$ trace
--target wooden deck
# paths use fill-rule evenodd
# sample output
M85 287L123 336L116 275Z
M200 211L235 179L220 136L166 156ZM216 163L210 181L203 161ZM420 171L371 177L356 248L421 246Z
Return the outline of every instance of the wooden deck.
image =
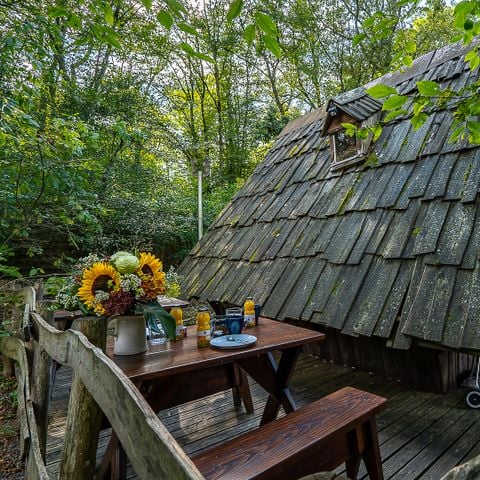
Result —
M377 417L385 479L404 480L439 480L443 474L456 465L480 454L480 411L469 410L464 401L466 390L459 390L447 395L429 393L346 367L336 366L303 354L298 364L291 385L294 396L300 406L315 400L344 386L350 385L384 396L389 400L387 409ZM266 395L257 385L251 385L256 408L254 413L248 415L243 407L234 408L230 391L225 392L161 412L160 417L169 430L188 454L194 454L257 426L266 400ZM58 470L63 438L70 379L69 369L63 368L58 371L54 390L47 451L48 472L53 476ZM97 456L101 458L108 442L110 431L102 431ZM136 478L135 473L130 469L128 478ZM359 478L368 478L362 469Z

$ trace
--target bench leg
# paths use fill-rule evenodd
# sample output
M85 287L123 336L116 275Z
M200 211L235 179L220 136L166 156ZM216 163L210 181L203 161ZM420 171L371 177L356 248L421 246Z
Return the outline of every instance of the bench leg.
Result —
M373 416L366 425L366 448L362 455L370 480L383 480L383 471L379 447L377 427L376 426L375 418Z
M354 480L356 480L358 473L361 460L361 456L359 455L355 457L347 460L346 463L346 473L348 478Z

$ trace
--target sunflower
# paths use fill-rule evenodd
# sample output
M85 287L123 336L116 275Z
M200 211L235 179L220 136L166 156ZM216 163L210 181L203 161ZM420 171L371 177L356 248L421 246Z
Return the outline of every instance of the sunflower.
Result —
M150 276L155 278L158 274L162 273L162 262L153 255L149 253L141 252L140 255L140 264L138 269L143 275Z
M139 275L142 279L142 287L145 293L145 297L151 299L155 298L158 295L164 293L165 289L164 287L165 283L165 274L162 270L162 262L153 255L149 253L141 252L140 257Z
M112 266L104 262L97 262L84 271L81 282L81 286L78 291L77 295L88 307L93 307L96 302L96 298L95 296L98 291L109 292L118 287L120 280L120 275Z

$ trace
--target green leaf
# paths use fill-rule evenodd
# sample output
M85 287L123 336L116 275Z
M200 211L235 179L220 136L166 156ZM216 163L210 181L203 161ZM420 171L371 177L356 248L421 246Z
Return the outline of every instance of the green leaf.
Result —
M179 29L191 35L197 35L197 32L195 28L184 22L179 22L177 25Z
M252 44L255 38L256 29L254 24L249 24L245 29L243 33L243 36L248 45Z
M72 28L75 30L79 30L81 28L82 24L81 18L74 14L70 14L67 18L67 24Z
M468 31L473 29L474 25L473 21L469 19L467 19L464 23L464 27L463 25L464 30Z
M261 12L257 12L255 15L255 21L260 30L262 30L266 35L275 36L277 35L277 28L273 20L270 16L265 14Z
M168 30L170 30L173 25L174 21L173 17L169 12L165 10L161 10L157 15L157 18L160 24L166 28Z
M105 3L103 7L103 10L106 23L110 26L113 26L114 22L114 19L113 10L110 4L109 3Z
M173 339L175 338L176 323L174 318L169 313L164 310L156 300L144 305L137 305L136 310L143 314L145 318L150 325L160 322L168 337L168 338Z
M466 126L469 132L469 142L472 143L480 143L480 123L476 121L467 121L467 122Z
M378 125L374 125L376 126L372 127L373 137L372 139L374 143L379 138L382 132L382 126Z
M268 35L264 35L263 38L264 44L265 42L265 47L277 58L281 58L281 49L275 36Z
M413 116L411 120L411 122L414 128L414 130L417 130L422 127L425 123L428 117L427 114L426 114L422 112L422 113Z
M477 56L473 58L469 61L469 66L471 70L475 70L480 64L480 58L477 54Z
M358 33L353 37L352 44L353 46L357 46L359 44L366 38L366 34L364 33Z
M385 85L381 84L377 84L367 90L367 93L374 98L378 99L386 97L393 94L396 94L397 92L395 88Z
M382 110L396 110L400 108L405 104L408 99L408 96L399 95L395 94L396 95L392 95L384 101L382 108Z
M165 2L169 8L176 16L180 16L187 13L187 11L183 5L182 3L181 3L177 0L165 0Z
M154 0L141 0L142 3L147 10L148 11L150 11L152 7L153 1Z
M69 12L67 9L61 6L54 6L56 7L52 7L48 8L48 16L52 18L64 17L68 16Z
M455 16L460 15L466 16L467 15L474 10L476 6L476 2L474 1L462 1L455 6L454 11Z
M413 114L416 115L417 115L424 109L425 105L424 103L419 102L415 102L413 106Z
M417 46L415 41L407 41L404 48L407 53L411 54L416 52Z
M353 124L346 122L345 123L341 123L342 127L345 128L347 135L351 136L355 135L356 131L357 131L357 127Z
M372 17L368 17L363 23L362 26L364 29L368 29L374 25L375 21L375 16L370 16Z
M409 55L404 55L402 59L402 64L407 67L411 67L413 64L413 58Z
M180 47L183 51L190 55L194 56L196 52L194 48L192 46L185 42L181 42Z
M235 0L230 6L226 16L227 20L228 21L232 21L237 17L239 16L242 10L243 6L243 0Z
M416 82L419 93L422 95L430 97L433 96L438 96L441 92L440 88L437 82L431 81L425 80L427 81L420 81Z
M192 55L198 58L213 64L215 63L215 60L210 56L200 52L196 51L195 51L190 55Z

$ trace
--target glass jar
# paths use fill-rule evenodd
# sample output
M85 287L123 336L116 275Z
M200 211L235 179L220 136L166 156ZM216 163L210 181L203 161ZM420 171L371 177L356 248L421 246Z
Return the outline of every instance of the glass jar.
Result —
M198 312L196 317L197 329L197 346L200 348L208 347L210 345L211 329L210 319L210 315L206 307L201 307Z
M247 327L254 327L255 325L255 304L253 298L254 297L247 297L247 298L244 304L244 325Z
M175 340L181 340L184 338L183 327L183 313L182 309L178 307L173 307L175 308L172 308L170 313L175 320L176 324L176 327Z

